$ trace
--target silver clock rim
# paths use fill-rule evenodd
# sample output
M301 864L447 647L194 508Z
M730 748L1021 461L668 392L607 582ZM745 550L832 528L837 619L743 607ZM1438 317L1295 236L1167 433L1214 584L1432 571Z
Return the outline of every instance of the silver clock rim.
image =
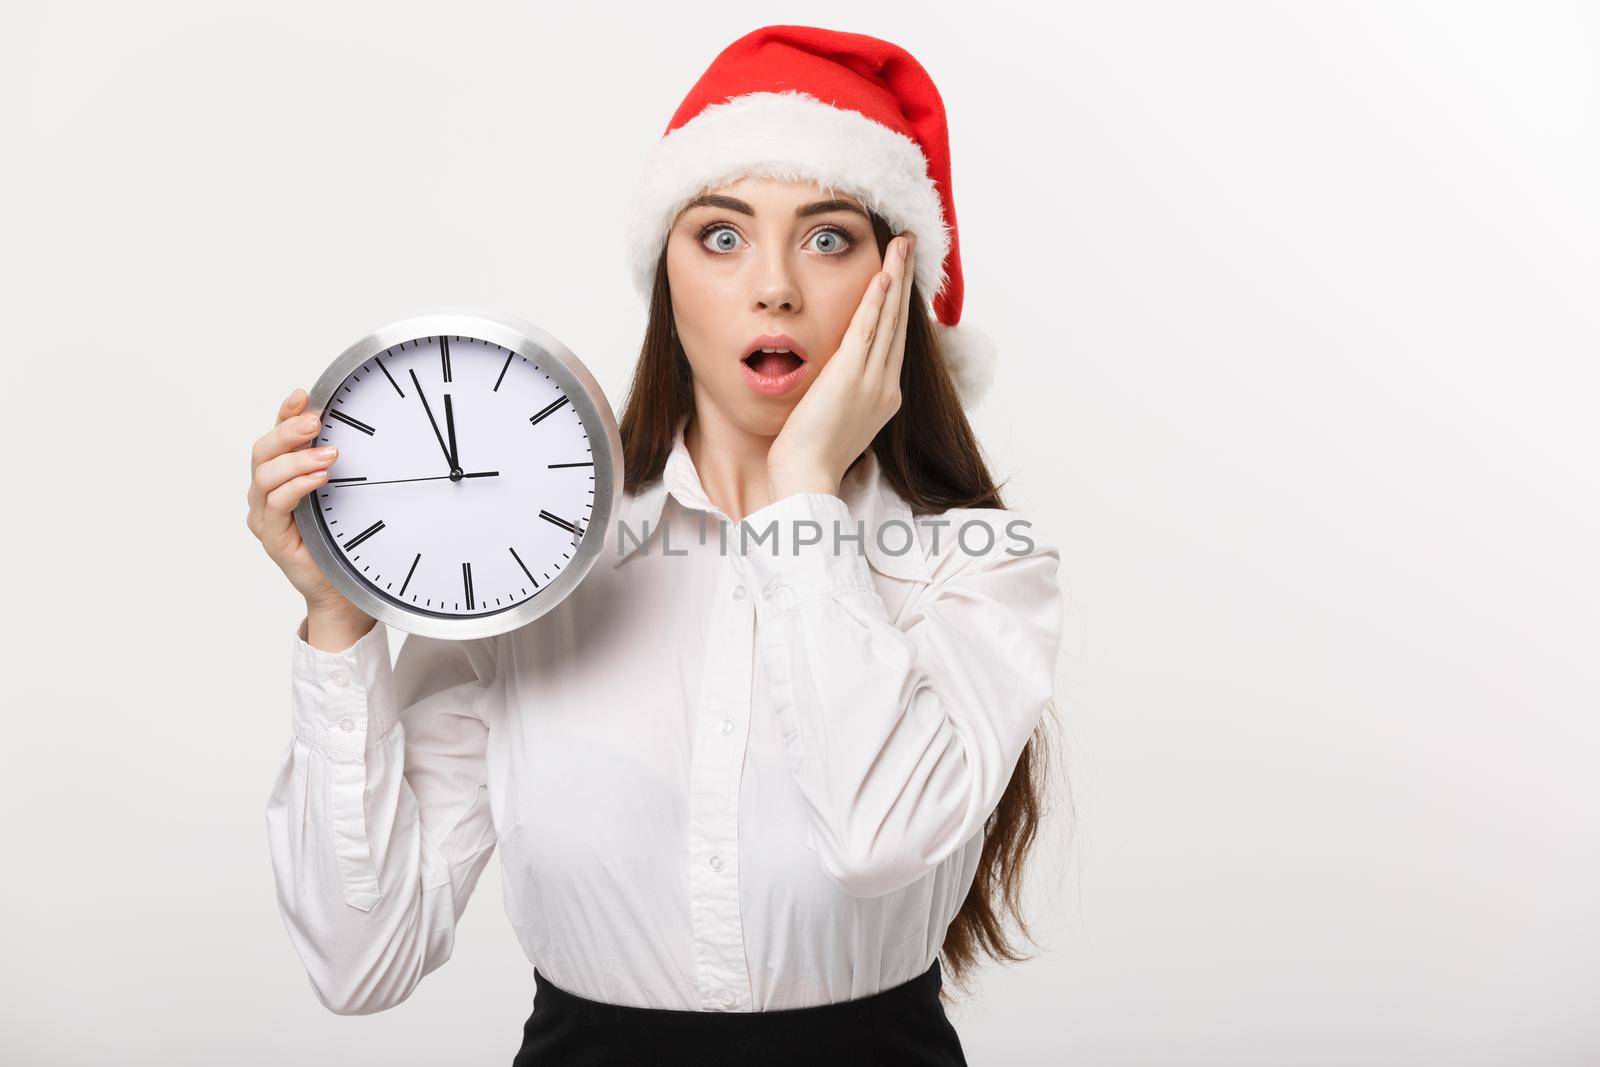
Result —
M585 534L571 560L556 578L520 605L486 616L446 617L407 609L379 594L355 574L316 515L315 489L300 499L294 511L297 526L311 556L336 589L364 613L405 632L443 639L466 640L496 636L530 623L559 605L590 571L609 539L606 535L620 508L623 491L622 447L617 422L606 395L593 375L564 344L529 321L500 311L459 305L429 309L382 327L353 343L327 367L310 391L307 410L323 413L339 386L365 361L403 341L439 335L473 337L497 344L538 363L569 398L585 427L594 460L594 501Z

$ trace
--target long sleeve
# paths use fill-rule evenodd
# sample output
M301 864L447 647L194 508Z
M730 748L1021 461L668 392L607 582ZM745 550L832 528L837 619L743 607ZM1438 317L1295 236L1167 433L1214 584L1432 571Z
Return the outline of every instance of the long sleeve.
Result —
M797 493L768 505L745 518L757 532L776 520L777 540L745 550L744 559L758 590L758 652L770 680L791 769L808 808L810 841L826 872L848 893L865 898L889 893L922 877L974 836L997 806L1024 747L1052 699L1062 620L1058 549L1038 541L1023 555L1001 521L1014 514L990 508L959 513L987 528L968 531L973 554L952 542L931 563L934 579L908 602L897 625L874 586L861 543L833 538L833 529L857 530L845 502L834 494ZM817 523L825 536L811 545L794 533L804 519ZM958 531L954 525L942 534L953 542Z
M486 786L487 702L498 697L496 640L448 641L409 635L391 668L385 625L380 622L350 648L335 654L307 645L303 620L292 644L292 735L265 808L269 845L281 915L319 1001L336 1014L370 1014L394 1006L408 997L422 978L450 958L457 922L496 843Z

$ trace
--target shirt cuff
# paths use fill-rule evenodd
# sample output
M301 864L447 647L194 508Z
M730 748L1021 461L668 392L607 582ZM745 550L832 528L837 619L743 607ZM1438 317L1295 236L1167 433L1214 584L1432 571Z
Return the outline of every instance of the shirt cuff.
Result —
M737 554L743 559L749 578L768 614L780 614L816 597L847 589L870 591L874 588L866 560L864 523L852 517L845 502L835 494L802 491L780 499L744 517L735 532Z
M311 647L307 642L307 621L303 618L294 636L292 656L292 723L295 733L309 744L332 753L359 756L364 752L368 737L380 738L390 724L382 721L383 695L391 684L391 668L386 625L379 621L353 645L340 653Z

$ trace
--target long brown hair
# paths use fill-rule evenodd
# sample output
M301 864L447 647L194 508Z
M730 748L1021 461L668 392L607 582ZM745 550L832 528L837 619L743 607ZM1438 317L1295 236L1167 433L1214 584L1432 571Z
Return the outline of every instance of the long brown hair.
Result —
M1004 508L1000 491L989 472L939 348L939 340L917 288L913 282L901 379L902 404L871 443L882 473L916 515L937 515L952 507ZM984 825L984 844L972 886L946 934L941 950L945 972L963 993L980 952L999 960L1026 960L1009 942L1004 920L1007 912L1032 942L1021 908L1024 862L1033 847L1045 809L1050 759L1047 717L1027 742L999 803ZM658 261L642 347L619 422L625 466L625 488L633 493L662 475L679 421L694 414L691 369L674 327L665 246ZM881 256L895 233L875 212L871 220Z

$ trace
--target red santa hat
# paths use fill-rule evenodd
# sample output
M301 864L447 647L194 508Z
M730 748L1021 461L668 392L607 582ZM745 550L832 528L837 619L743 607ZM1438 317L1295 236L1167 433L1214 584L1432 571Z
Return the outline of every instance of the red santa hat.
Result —
M916 233L914 276L921 294L931 299L942 350L963 402L971 408L986 394L992 379L995 350L988 338L960 320L964 289L950 174L950 154L943 103L928 73L906 50L871 36L805 26L779 25L757 29L729 45L712 62L674 114L662 138L648 153L627 221L628 263L636 289L648 301L660 252L678 214L687 203L708 190L748 175L807 181L854 196L897 231Z

